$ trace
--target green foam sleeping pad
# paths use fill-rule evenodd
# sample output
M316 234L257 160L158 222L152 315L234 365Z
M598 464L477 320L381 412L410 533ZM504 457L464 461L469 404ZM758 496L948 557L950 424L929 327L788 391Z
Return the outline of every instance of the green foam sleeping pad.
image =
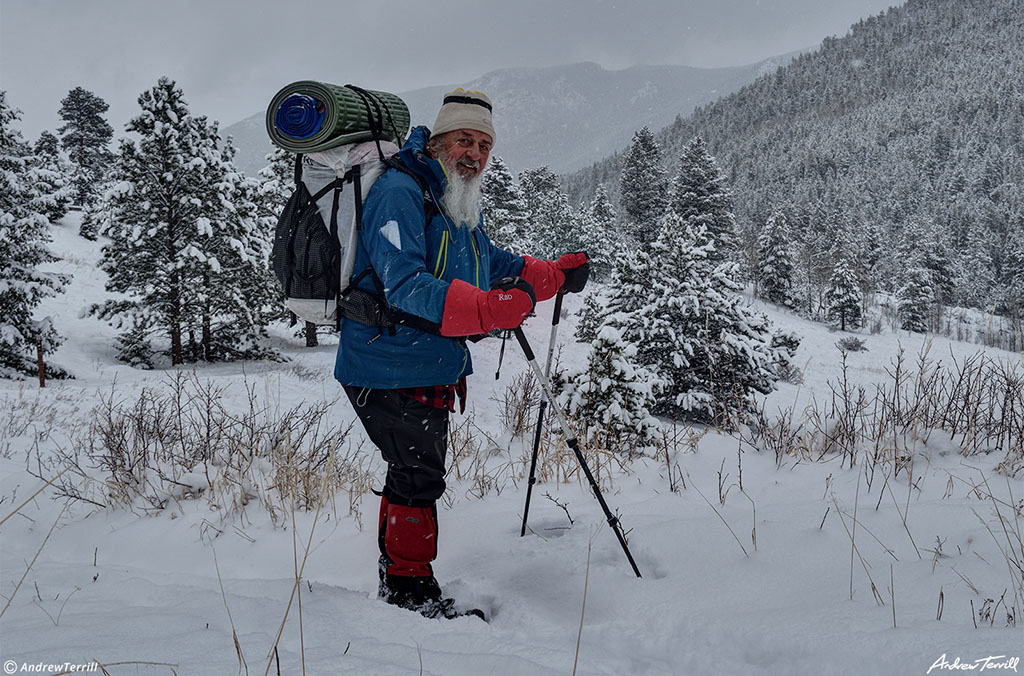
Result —
M357 90L349 87L308 80L290 83L275 94L268 107L266 115L267 132L273 144L289 152L304 153L321 151L347 144L372 140L371 120L381 119L380 137L401 146L410 126L411 118L407 105L399 96L387 92L368 90ZM363 92L369 101L364 100L359 91Z

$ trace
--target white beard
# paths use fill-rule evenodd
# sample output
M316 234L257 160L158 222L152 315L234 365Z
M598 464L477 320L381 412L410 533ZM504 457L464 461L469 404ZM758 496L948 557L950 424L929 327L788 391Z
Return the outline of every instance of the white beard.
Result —
M482 173L468 179L462 176L456 169L455 165L446 154L441 153L438 159L444 166L447 173L448 183L440 205L444 213L458 226L474 229L480 221L482 210Z

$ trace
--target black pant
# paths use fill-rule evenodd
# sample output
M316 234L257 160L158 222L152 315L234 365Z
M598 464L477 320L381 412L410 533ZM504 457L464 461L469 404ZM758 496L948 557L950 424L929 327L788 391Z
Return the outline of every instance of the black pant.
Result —
M445 460L446 456L449 414L447 410L433 407L402 395L397 390L361 388L345 385L344 388L369 438L379 449L388 466L385 484L385 493L391 503L430 507L444 492Z

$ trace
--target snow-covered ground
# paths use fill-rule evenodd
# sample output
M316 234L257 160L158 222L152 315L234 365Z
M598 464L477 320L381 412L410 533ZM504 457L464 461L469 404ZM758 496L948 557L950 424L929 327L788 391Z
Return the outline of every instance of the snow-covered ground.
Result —
M605 498L621 516L643 579L634 576L586 483L538 483L526 538L519 535L525 493L523 444L503 432L500 415L505 388L527 368L515 343L509 343L497 381L498 341L474 346L476 374L469 382L473 433L501 442L487 460L499 478L482 496L470 477L452 481L441 511L439 556L434 569L448 594L487 611L491 619L430 620L376 601L376 498L367 492L350 507L342 495L320 513L297 511L275 521L256 501L226 518L204 498L174 500L165 510L109 509L55 500L50 487L0 526L0 604L0 659L7 674L40 664L46 674L97 661L116 674L432 674L448 676L562 674L935 674L994 656L987 672L1019 671L1012 659L1024 656L1022 625L1008 626L1003 605L986 621L978 617L1004 594L1013 605L1012 569L1004 554L1013 544L999 524L1024 497L1024 482L995 474L1002 453L964 457L940 434L918 444L910 487L907 470L887 480L833 454L818 462L775 459L726 434L708 433L692 451L675 456L684 485L673 493L665 458L640 461L605 478ZM0 479L0 519L21 504L62 467L49 459L81 442L91 409L109 392L130 403L144 387L162 387L168 373L135 371L114 360L113 329L78 312L104 294L98 244L79 239L73 215L53 228L62 269L76 275L67 293L44 307L67 340L52 360L75 374L76 380L47 383L0 381ZM282 331L277 339L291 361L201 366L196 375L223 388L227 406L247 407L248 390L274 411L326 400L332 424L342 425L354 417L332 374L334 348L302 349ZM796 361L804 373L803 385L781 384L765 406L769 413L828 399L841 370L836 332L767 307L775 322L804 336ZM914 335L863 335L869 351L849 354L849 379L858 383L878 382L900 346L912 358L925 349L937 358L964 359L980 347ZM526 331L539 353L548 340L551 303L543 303ZM571 314L559 333L563 364L581 364L586 352L573 343ZM290 601L305 542L312 542L302 573L301 600ZM380 460L367 448L369 470L382 477ZM1019 364L1021 356L989 350L987 355ZM354 453L362 434L357 425L345 451ZM277 656L267 655L283 625Z

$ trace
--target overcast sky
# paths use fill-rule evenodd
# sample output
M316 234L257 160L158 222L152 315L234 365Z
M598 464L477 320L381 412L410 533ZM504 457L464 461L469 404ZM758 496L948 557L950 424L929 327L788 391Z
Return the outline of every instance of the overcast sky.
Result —
M127 120L138 112L136 98L163 74L177 80L193 112L219 120L226 126L265 108L278 88L294 80L313 79L397 92L433 85L469 81L497 68L559 65L590 60L612 70L639 64L671 64L707 67L740 65L819 44L827 35L842 35L860 18L879 13L898 0L361 0L0 0L0 88L7 91L8 104L24 112L19 127L31 143L43 129L57 130L60 101L76 85L90 90L110 104L108 118L119 137Z

